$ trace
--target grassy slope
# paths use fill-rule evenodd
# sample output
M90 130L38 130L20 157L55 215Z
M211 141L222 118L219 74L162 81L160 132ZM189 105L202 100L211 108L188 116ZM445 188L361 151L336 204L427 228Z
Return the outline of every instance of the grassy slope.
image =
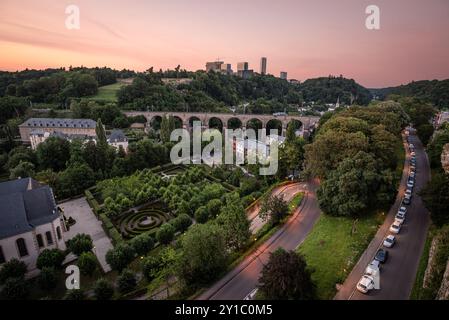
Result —
M428 234L426 240L423 252L420 259L417 272L415 281L410 297L411 300L416 300L425 299L425 291L422 287L425 273L427 267L430 249L430 248L435 231L430 230Z
M319 299L332 299L336 291L335 284L342 283L369 243L377 230L379 220L373 215L357 221L355 224L355 231L352 235L354 220L344 217L334 217L322 215L313 230L301 246L298 251L304 255L309 266L316 271L311 275L317 286L317 291Z
M118 82L113 84L104 86L98 88L98 92L96 95L88 97L89 100L105 101L112 102L116 102L117 100L116 92L122 87L122 86L127 85L121 82Z
M352 230L354 222L353 218L343 217L334 217L322 215L305 241L297 250L304 255L309 266L315 270L312 276L317 285L318 297L321 299L332 299L336 292L335 284L343 282L374 236L378 228L383 222L385 216L381 209L369 214L364 218L357 221L354 234L352 234ZM403 169L405 154L404 148L402 142L397 147L398 162L397 173L397 184L399 184Z

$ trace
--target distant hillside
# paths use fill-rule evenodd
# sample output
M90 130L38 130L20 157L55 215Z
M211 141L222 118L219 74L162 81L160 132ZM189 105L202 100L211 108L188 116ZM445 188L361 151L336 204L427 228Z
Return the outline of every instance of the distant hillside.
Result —
M436 80L430 80L415 81L408 84L395 87L386 88L378 89L370 89L370 92L375 96L379 97L379 99L385 99L389 95L394 94L404 96L413 96L422 100L426 102L429 102L441 109L445 109L449 108L449 79L440 81Z
M313 79L309 79L303 82L300 87L303 97L305 101L313 101L321 103L335 103L339 97L341 103L348 104L357 103L355 104L366 105L371 101L372 96L370 91L357 83L352 79L343 78L342 76L338 77L328 76L330 77L322 77Z

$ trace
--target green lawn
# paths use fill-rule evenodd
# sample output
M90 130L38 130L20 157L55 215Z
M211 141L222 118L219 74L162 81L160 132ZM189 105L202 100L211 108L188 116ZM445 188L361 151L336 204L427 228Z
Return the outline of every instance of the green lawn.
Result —
M312 277L317 285L318 299L332 299L336 292L335 284L343 282L373 237L379 225L383 220L383 216L373 214L369 217L358 220L355 224L353 218L339 217L333 217L323 214L310 233L304 242L297 250L305 256L308 266L314 270ZM354 234L351 233L354 226Z
M116 102L117 100L116 92L122 87L126 85L127 84L120 82L118 82L113 84L104 86L98 88L98 92L96 95L88 97L89 100Z

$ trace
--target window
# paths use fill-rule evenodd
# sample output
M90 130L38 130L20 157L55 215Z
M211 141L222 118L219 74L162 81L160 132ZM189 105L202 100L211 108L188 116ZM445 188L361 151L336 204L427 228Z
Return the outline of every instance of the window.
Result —
M20 238L16 240L16 242L20 258L28 255L28 252L25 240L22 238Z
M52 236L50 231L47 231L46 233L47 245L52 245L53 243L53 241Z
M61 228L58 226L56 229L58 240L61 240L62 238L61 232Z
M2 264L6 262L6 261L3 251L2 247L0 245L0 264Z
M45 247L44 246L44 244L43 239L41 234L38 234L37 237L37 241L39 248Z

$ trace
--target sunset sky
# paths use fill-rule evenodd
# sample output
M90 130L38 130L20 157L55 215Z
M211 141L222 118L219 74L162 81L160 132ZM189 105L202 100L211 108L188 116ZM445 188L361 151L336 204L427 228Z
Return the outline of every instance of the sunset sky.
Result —
M382 87L403 84L412 80L449 78L449 0L443 0L308 0L145 0L71 0L0 0L0 70L16 70L66 66L107 66L119 69L126 68L142 71L152 66L156 69L174 68L178 64L189 70L205 69L205 61L220 59L232 64L234 71L238 61L248 61L252 69L259 71L260 56L268 57L268 72L277 76L281 70L288 72L288 77L300 80L332 74L353 78L366 87ZM381 12L381 30L374 31L365 29L365 7L371 4L379 5ZM81 30L68 30L65 26L65 7L71 3L80 7Z

